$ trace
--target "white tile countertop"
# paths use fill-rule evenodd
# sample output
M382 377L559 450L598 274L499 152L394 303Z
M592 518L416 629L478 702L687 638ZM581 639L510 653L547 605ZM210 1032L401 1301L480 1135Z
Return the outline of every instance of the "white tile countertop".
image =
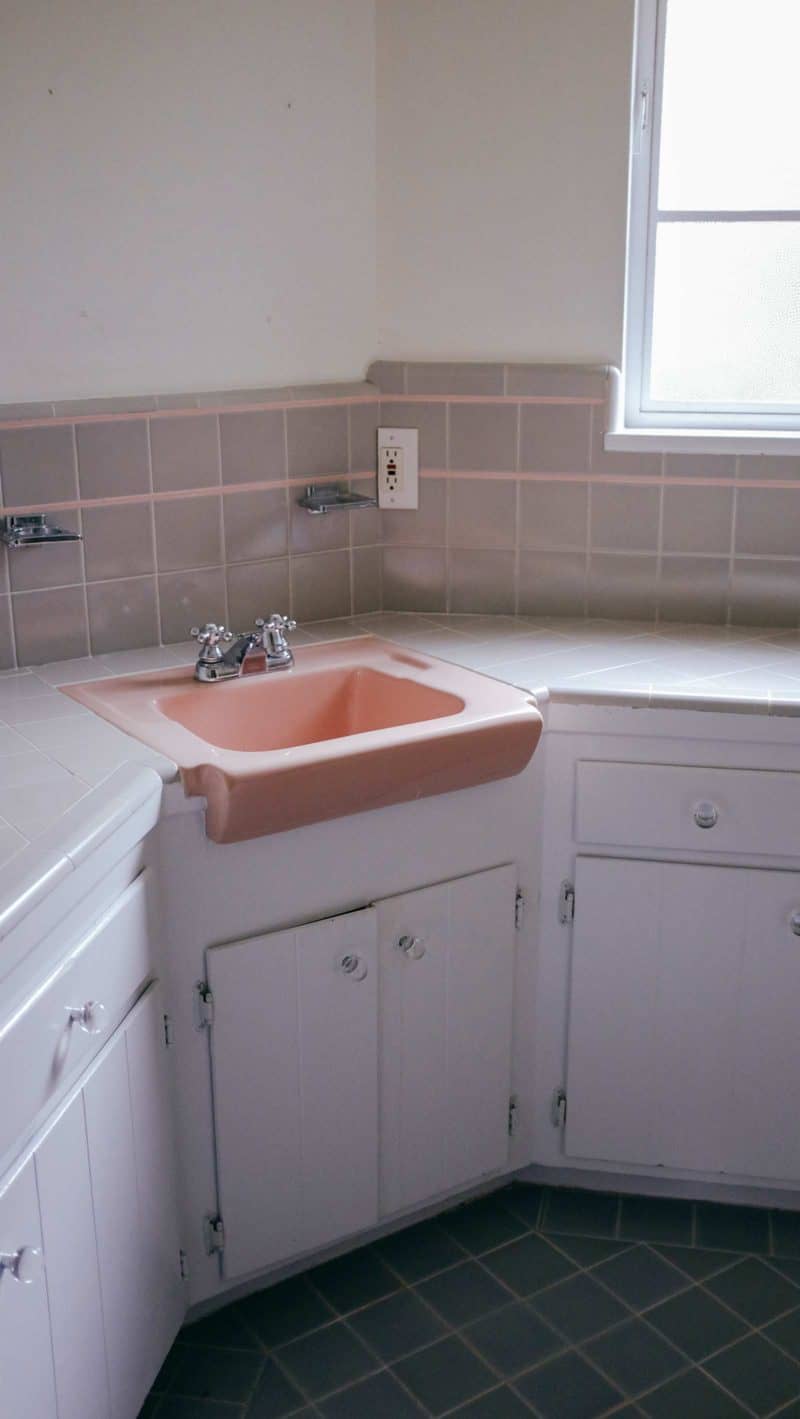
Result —
M461 616L376 613L368 616L311 624L292 636L295 645L369 632L486 673L556 701L731 711L741 713L800 715L800 632L774 629L712 627L498 616ZM0 674L0 866L18 857L22 873L26 846L53 828L60 817L122 765L135 764L154 769L165 783L177 778L176 765L58 692L61 685L191 663L197 654L194 642L175 646L122 652Z

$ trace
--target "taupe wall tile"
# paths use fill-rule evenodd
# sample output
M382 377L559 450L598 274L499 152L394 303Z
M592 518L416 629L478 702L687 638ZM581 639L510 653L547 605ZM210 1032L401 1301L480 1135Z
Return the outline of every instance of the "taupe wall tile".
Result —
M591 412L592 435L590 468L593 473L609 476L629 475L653 477L659 477L661 473L662 457L660 453L647 454L639 453L607 453L603 447L604 432L606 427L606 411L595 407Z
M223 508L225 562L234 563L284 556L288 545L288 512L287 489L279 489L227 494L222 500Z
M86 508L82 515L83 522L85 569L87 581L94 581L138 576L153 572L155 565L151 505L143 503L108 507Z
M522 551L519 560L519 581L518 610L521 615L551 615L583 616L585 608L586 584L586 557L584 553L570 552Z
M727 618L729 586L729 558L666 556L662 558L658 595L660 618L664 621L698 621L710 624L724 624Z
M79 425L76 431L80 493L82 498L103 498L147 493L150 488L146 420L138 419Z
M791 456L763 455L759 456L742 456L737 460L737 479L760 479L791 480L800 479L800 458Z
M446 465L446 428L447 406L443 404L428 404L402 401L381 404L380 421L382 427L417 428L419 432L419 468L443 470Z
M590 616L613 618L630 618L647 620L655 617L657 606L657 584L658 560L656 556L618 555L592 552L587 585L587 609Z
M87 587L90 643L91 653L97 654L120 649L135 649L154 645L159 638L155 577L150 576L93 583Z
M406 365L406 385L408 394L489 395L502 395L504 378L503 364L487 363L475 363L417 362Z
M257 481L276 481L286 478L286 456L284 412L271 410L226 414L220 415L220 434L222 481L229 484Z
M523 482L520 486L520 545L525 548L543 549L563 547L584 548L588 541L588 484L573 482Z
M517 406L511 405L477 403L473 404L454 404L449 407L450 430L449 435L449 468L456 470L512 471L516 468L517 446Z
M666 478L685 477L696 477L733 478L736 470L736 457L728 455L669 454L664 458L664 472Z
M158 577L161 620L161 640L165 645L187 640L191 627L210 621L226 622L226 593L223 567L214 567L196 570L163 574Z
M11 598L18 658L20 665L43 664L53 660L71 659L88 654L89 646L84 587L80 586L16 594Z
M9 577L12 591L26 591L73 584L82 582L84 577L84 558L81 542L64 542L10 551L8 562ZM58 523L68 531L81 531L81 513L74 511L66 510L58 514Z
M521 411L520 468L525 471L582 473L588 469L590 437L590 409L584 406L561 405L523 405Z
M402 510L387 509L383 511L382 524L385 544L443 546L445 542L446 518L446 480L424 478L419 481L419 507L415 510Z
M383 557L383 596L385 608L400 611L446 611L446 555L443 548L402 547L385 547Z
M741 488L737 491L736 552L760 555L772 554L797 556L800 552L800 489Z
M215 415L203 415L150 420L150 433L153 485L155 491L191 490L200 487L218 485L221 478L218 421Z
M343 407L314 407L306 409L290 409L287 414L288 462L290 478L308 478L348 472L347 410Z
M382 549L377 546L355 548L352 555L353 587L353 614L364 614L382 609Z
M380 415L380 406L375 402L370 404L351 405L349 409L349 468L351 472L362 473L377 470L377 431Z
M454 613L486 613L513 614L515 607L515 557L512 551L454 548L449 555L449 584L448 609Z
M292 614L300 621L329 619L349 615L351 611L350 556L347 550L317 553L293 558L291 570L293 607Z
M4 503L8 506L42 506L54 501L74 499L77 495L77 475L72 426L59 426L0 431L0 470Z
M338 549L348 546L350 541L350 513L340 510L321 515L314 515L298 505L297 498L301 490L297 488L289 488L290 505L289 524L291 552L296 554Z
M616 484L594 484L591 491L590 532L592 548L647 551L658 547L660 491L659 487Z
M285 557L274 560L255 562L227 567L228 614L230 625L236 632L243 632L251 628L257 617L268 618L274 610L288 615L290 600L289 577L289 563Z
M365 508L354 512L351 516L351 539L354 546L377 544L383 540L383 514L380 508L376 507L371 509ZM377 484L375 478L350 480L350 491L377 499Z
M156 550L159 571L173 571L220 564L222 559L221 514L220 499L217 495L156 503L155 508Z
M382 392L400 394L405 392L405 379L406 367L405 363L392 361L376 361L371 364L367 372L367 379L377 386Z
M729 488L676 486L664 488L662 546L664 552L692 552L710 554L729 554L731 546L733 506L733 490Z
M0 595L0 670L13 668L15 664L15 658L12 632L11 609L11 598L7 595Z
M515 481L450 480L447 485L448 511L448 543L454 547L497 548L514 548L516 537L516 514L517 490Z
M800 621L800 562L776 562L752 558L735 560L733 566L731 601L731 620L734 625L789 626L796 627Z
M606 394L607 378L604 370L588 370L575 366L547 366L539 364L509 364L506 368L506 393L511 396L540 396L574 397L592 399L604 399Z

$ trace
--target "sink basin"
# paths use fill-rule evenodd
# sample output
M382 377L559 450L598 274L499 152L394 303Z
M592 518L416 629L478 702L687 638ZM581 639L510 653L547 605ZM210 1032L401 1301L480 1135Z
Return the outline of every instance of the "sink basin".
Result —
M529 694L473 672L368 636L298 649L294 667L212 685L195 682L191 666L62 687L64 693L177 762L186 794L207 798L206 833L215 842L228 843L496 780L521 772L533 754L541 734L542 718Z

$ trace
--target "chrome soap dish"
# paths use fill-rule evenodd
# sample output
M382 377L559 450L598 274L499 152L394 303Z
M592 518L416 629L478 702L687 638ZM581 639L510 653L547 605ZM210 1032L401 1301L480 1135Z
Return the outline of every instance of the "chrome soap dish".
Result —
M8 547L15 548L39 545L47 543L79 541L83 539L80 533L64 529L48 520L48 514L24 514L7 516L0 518L0 539Z
M298 504L312 515L320 515L340 509L357 509L377 507L377 498L350 492L344 488L336 485L315 486L308 485L303 496L298 499Z

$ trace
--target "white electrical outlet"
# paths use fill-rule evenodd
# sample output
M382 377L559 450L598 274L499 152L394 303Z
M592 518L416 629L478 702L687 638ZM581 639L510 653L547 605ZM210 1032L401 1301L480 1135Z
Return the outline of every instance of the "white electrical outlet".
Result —
M381 507L387 509L416 509L418 505L418 430L414 428L378 428L378 500Z

